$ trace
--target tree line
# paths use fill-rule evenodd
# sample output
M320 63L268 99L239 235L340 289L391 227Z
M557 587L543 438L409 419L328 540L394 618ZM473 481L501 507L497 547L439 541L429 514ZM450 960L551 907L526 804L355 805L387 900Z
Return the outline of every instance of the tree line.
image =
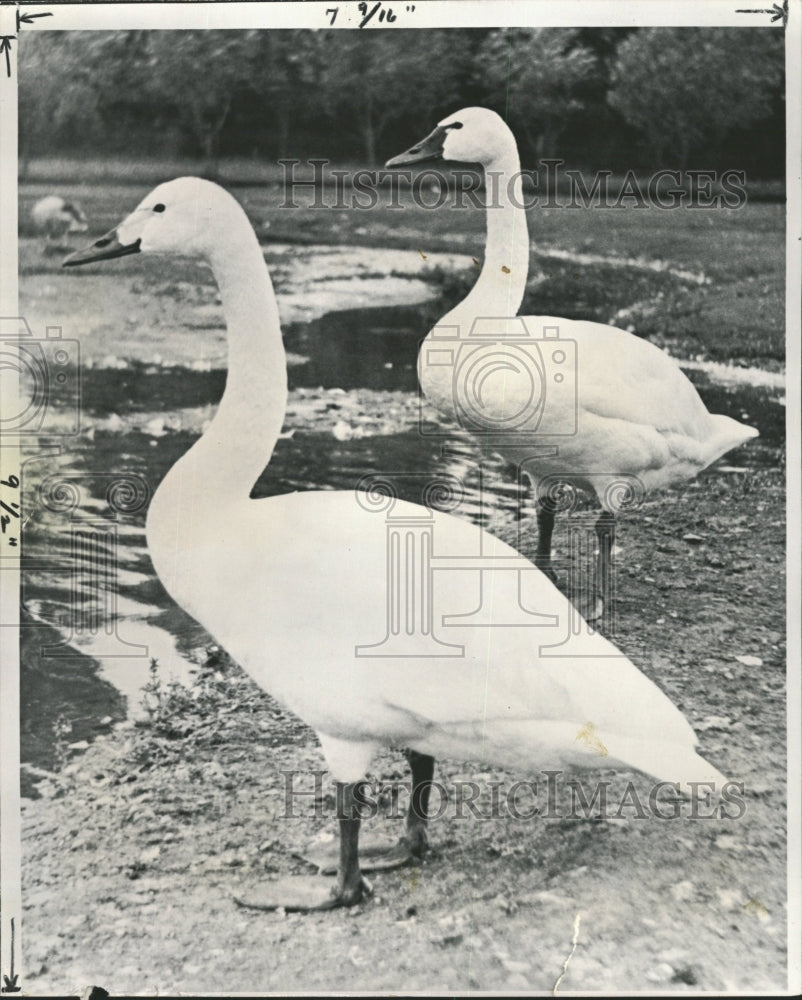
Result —
M372 30L366 31L258 30L68 32L36 31L21 34L19 42L20 151L23 164L32 157L61 154L202 157L211 172L220 157L230 155L272 158L320 156L373 165L425 134L444 115L467 103L490 106L506 117L517 134L525 161L558 156L579 167L614 169L701 166L745 166L764 176L781 176L784 156L783 33L766 28L513 29Z

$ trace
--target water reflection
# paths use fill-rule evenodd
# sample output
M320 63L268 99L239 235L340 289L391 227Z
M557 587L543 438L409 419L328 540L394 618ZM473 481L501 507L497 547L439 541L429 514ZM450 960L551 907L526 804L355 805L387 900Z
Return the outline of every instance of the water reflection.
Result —
M419 343L429 329L430 307L410 306L396 308L347 310L330 313L311 323L291 327L284 333L287 348L307 358L307 363L290 368L290 387L303 386L337 387L349 390L361 387L382 390L417 391L417 356Z
M418 394L417 357L420 341L444 308L441 301L419 305L345 310L330 313L311 322L291 324L285 332L285 345L294 357L289 370L289 389L308 388L390 391ZM83 376L83 405L90 414L125 413L140 410L173 410L179 407L204 406L218 402L225 384L225 371L195 371L180 367L162 367L138 363L123 369L89 369ZM719 385L701 370L686 371L711 412L722 413L757 427L761 433L759 443L750 444L749 453L756 462L765 461L765 447L783 448L785 431L785 409L778 389L759 385ZM417 448L410 459L418 460Z

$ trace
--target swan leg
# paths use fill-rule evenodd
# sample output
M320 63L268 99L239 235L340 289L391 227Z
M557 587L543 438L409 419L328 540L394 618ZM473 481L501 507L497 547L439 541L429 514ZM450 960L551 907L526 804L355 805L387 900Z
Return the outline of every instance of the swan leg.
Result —
M283 909L289 912L301 912L320 911L355 905L372 892L372 888L362 874L359 861L360 801L360 782L337 784L337 800L340 838L339 849L339 862L336 884L331 889L318 877L292 876L271 881L254 892L234 897L236 903L242 907L263 910Z
M537 513L538 535L537 549L534 562L537 567L548 576L553 583L557 584L557 576L553 569L551 559L552 537L555 519L554 511L546 503L541 503L538 507Z
M409 846L409 851L413 858L422 858L428 849L428 807L435 762L433 757L408 749L405 754L409 762L412 773L412 786L410 803L406 819L406 831L403 839Z
M360 901L364 894L370 894L372 886L363 878L359 861L359 837L361 817L357 793L363 782L354 783L337 783L337 794L340 834L340 859L336 885L331 892L331 906L323 906L324 909L342 905L350 906Z
M595 526L598 542L597 581L597 592L602 606L602 610L598 617L604 617L605 624L609 625L613 607L613 591L614 587L612 550L615 542L616 522L615 515L608 511L603 510Z
M389 846L379 843L364 847L360 854L363 869L367 871L384 871L406 866L422 859L429 848L428 833L428 807L435 762L433 757L409 749L404 751L412 772L412 784L410 802L406 817L405 832L394 845Z
M364 845L360 851L361 870L370 872L391 870L409 865L421 860L428 850L428 807L435 762L433 757L411 750L404 751L412 771L412 784L410 802L406 817L405 832L394 845L378 839ZM331 875L340 870L337 859L328 849L303 854L304 859L317 866L322 874Z

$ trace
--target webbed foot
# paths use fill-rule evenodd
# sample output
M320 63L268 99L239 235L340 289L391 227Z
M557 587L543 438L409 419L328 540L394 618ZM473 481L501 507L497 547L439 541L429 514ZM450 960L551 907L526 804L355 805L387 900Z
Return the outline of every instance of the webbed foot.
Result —
M376 840L361 843L359 852L360 866L363 871L388 871L413 864L421 860L428 848L426 838L402 836L395 844L388 845L385 841ZM314 849L299 855L304 860L316 866L322 875L336 875L339 863L339 851L335 844L328 848Z
M234 895L234 900L240 907L268 911L283 909L288 912L303 912L324 911L344 906L353 906L372 894L372 886L363 876L351 886L340 886L331 887L317 876L289 876L270 881L255 889L241 895Z

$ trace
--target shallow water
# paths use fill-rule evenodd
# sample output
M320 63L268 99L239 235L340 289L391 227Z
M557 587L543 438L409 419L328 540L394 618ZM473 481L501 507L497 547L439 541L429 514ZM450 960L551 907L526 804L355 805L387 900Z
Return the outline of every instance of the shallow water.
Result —
M420 341L430 324L432 312L430 304L338 310L306 323L290 323L283 338L290 357L289 390L302 388L351 390L360 389L418 394L417 355ZM83 374L83 406L93 416L149 410L166 413L182 407L208 407L217 403L225 385L224 369L196 370L180 365L161 366L136 363L118 367L96 366ZM783 445L785 430L785 413L782 376L766 373L766 380L729 377L728 372L742 372L746 369L706 369L697 362L680 363L711 411L725 414L758 427L762 443L776 447ZM410 460L415 462L414 448Z

